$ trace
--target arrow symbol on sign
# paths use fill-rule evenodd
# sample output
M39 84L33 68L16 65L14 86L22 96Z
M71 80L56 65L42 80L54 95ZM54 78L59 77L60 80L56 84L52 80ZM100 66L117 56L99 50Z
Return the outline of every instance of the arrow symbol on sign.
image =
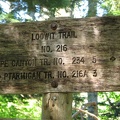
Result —
M116 59L113 55L110 59L112 62L116 60Z

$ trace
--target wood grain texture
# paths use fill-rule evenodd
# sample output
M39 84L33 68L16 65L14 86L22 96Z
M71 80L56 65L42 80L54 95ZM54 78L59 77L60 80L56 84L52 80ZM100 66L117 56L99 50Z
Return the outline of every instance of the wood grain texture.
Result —
M120 91L120 17L103 17L101 18L95 18L75 19L55 20L51 20L39 22L22 23L8 24L4 24L0 25L0 93L3 94L14 94L25 93L23 94L32 93L63 92L77 92L110 91Z
M62 120L72 120L72 93L45 93L47 94L43 94L42 107L42 120L59 120L57 119Z

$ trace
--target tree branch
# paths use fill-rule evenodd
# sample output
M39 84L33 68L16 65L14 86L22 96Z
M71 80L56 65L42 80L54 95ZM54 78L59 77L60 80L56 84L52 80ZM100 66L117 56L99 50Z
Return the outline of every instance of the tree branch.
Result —
M92 117L96 120L99 120L99 118L95 115L87 111L80 108L79 109L77 108L73 108L77 110L78 110L74 115L73 113L72 118L74 118L79 114L82 112L82 113L87 114Z

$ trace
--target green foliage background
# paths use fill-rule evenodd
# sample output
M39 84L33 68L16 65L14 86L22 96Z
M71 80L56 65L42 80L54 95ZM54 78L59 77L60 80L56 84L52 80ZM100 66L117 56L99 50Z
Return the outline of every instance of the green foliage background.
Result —
M15 118L19 119L18 118L26 119L30 118L28 119L40 119L41 117L41 107L42 103L41 99L41 95L24 95L20 94L22 95L0 95L0 118Z

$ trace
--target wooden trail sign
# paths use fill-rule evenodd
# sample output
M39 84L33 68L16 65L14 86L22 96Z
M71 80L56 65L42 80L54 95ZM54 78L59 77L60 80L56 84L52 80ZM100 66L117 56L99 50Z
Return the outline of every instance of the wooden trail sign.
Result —
M52 20L41 22L19 23L11 24L4 24L0 25L0 93L4 94L9 93L13 94L14 93L34 93L57 92L70 92L105 91L120 91L120 17L104 17L102 18L97 18L75 19L56 20Z

